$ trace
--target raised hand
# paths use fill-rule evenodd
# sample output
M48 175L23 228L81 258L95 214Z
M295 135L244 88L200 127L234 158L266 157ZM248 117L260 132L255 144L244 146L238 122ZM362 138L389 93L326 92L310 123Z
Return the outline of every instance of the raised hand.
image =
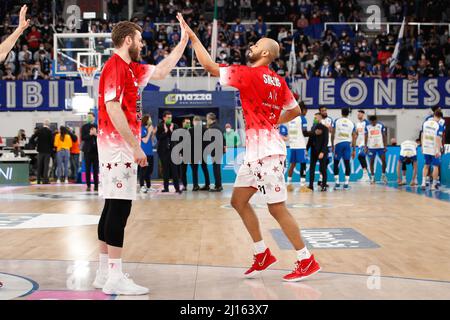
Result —
M195 35L195 34L191 28L188 25L184 19L181 13L177 13L177 19L179 22L182 29L182 34L181 38L183 39L183 30L187 35L188 37L192 39Z
M26 19L27 7L26 5L23 5L21 8L19 15L19 23L18 28L22 31L23 31L29 27L30 23L30 19Z

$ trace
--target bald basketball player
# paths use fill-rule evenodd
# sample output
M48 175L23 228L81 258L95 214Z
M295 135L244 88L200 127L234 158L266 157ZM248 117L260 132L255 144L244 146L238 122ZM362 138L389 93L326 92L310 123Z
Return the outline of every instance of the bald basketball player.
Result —
M19 24L15 31L3 42L0 45L0 63L3 63L9 53L12 49L19 38L29 26L31 20L27 19L26 20L27 6L25 5L21 7L19 15ZM0 288L3 288L3 283L0 281Z
M274 264L277 260L266 246L263 240L258 219L249 202L253 195L259 190L268 206L270 213L277 221L297 252L297 261L294 271L282 278L286 281L300 281L320 271L319 265L303 243L297 223L287 209L285 202L287 198L287 191L284 176L284 167L286 155L286 146L279 133L278 126L282 123L288 122L299 116L301 112L298 104L283 78L273 71L269 69L269 65L278 58L280 49L277 42L268 38L263 38L249 48L247 56L250 66L235 65L231 66L220 65L214 62L198 38L183 19L182 15L178 14L178 19L185 28L189 36L198 59L202 66L213 76L220 76L221 85L227 85L237 88L240 92L242 106L246 124L246 153L244 161L239 170L234 187L232 196L231 203L241 217L254 243L255 252L253 265L245 272L245 276L252 277Z

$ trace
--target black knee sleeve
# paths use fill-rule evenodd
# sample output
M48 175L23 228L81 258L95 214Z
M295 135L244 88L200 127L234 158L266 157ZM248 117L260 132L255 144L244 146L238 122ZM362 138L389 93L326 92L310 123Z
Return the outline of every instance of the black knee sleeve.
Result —
M366 156L361 154L358 157L358 159L363 169L367 169L367 165Z
M338 175L339 173L339 163L340 161L338 160L334 160L334 175Z
M98 239L101 241L105 242L105 228L106 218L108 213L109 207L109 199L105 199L105 203L102 212L98 225Z
M345 168L345 174L346 176L350 176L351 171L350 160L344 160Z
M306 174L306 163L301 163L300 168L300 174L301 178L305 178Z
M104 228L105 232L105 242L109 245L116 247L123 247L124 233L127 221L131 211L132 201L130 200L126 200L110 199L109 208Z
M402 171L406 171L407 169L406 163L404 162L402 162Z

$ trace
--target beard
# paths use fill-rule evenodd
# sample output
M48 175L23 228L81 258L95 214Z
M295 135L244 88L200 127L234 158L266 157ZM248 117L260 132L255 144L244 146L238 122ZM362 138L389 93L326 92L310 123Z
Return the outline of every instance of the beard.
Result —
M249 50L246 55L246 60L251 64L252 64L259 60L261 56L261 54L259 53L255 53L250 50Z
M128 50L129 55L132 61L136 62L140 62L141 60L140 51L137 45L132 45Z

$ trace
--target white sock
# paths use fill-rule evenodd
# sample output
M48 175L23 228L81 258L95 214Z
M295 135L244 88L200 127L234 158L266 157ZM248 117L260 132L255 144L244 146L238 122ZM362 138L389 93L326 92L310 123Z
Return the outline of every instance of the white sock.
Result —
M259 254L264 252L267 248L265 244L264 240L260 240L262 241L256 242L255 241L254 246L255 254Z
M335 175L334 177L335 179L335 183L337 184L341 183L339 181L339 175Z
M119 277L123 275L122 270L122 259L110 259L108 260L109 268L109 277Z
M302 177L301 180L301 184L305 184L306 182L306 178Z
M108 272L108 254L104 254L100 253L99 256L99 272L107 274Z
M288 175L287 182L288 184L292 181L292 177L289 177Z
M311 253L309 251L306 246L303 249L295 251L297 252L297 257L298 261L301 261L305 259L309 259L311 257Z
M345 184L348 185L349 183L350 176L349 178L349 176L345 176Z

